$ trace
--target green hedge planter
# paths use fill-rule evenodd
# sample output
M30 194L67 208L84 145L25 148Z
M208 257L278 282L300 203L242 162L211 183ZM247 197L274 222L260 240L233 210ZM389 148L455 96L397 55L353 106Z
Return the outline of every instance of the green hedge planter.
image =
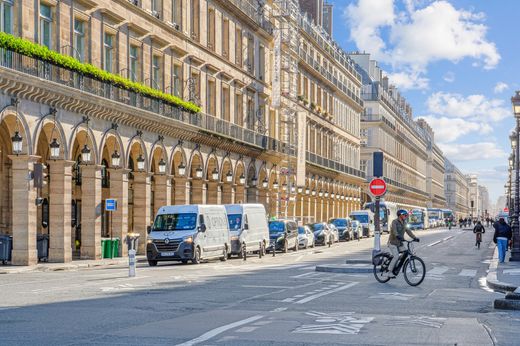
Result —
M174 105L186 111L193 113L197 113L201 111L200 107L190 102L185 101L173 95L167 94L139 83L131 81L118 75L107 72L90 64L83 63L72 57L60 54L45 47L31 42L25 39L19 38L0 31L0 48L4 48L26 56L36 58L70 70L75 71L89 77L105 82L109 83L120 88L158 99Z

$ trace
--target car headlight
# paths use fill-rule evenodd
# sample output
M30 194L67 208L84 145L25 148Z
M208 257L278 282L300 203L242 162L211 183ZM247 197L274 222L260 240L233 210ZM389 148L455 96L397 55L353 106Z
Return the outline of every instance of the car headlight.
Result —
M193 241L193 240L192 236L189 236L183 239L184 244L185 243L191 244Z
M153 243L153 239L147 239L147 244L152 244Z

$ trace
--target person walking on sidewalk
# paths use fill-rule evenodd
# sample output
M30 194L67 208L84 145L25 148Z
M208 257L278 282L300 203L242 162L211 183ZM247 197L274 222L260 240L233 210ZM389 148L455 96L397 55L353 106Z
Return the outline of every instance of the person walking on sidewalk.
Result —
M482 240L482 234L485 233L485 229L483 225L482 225L480 221L478 221L473 230L473 232L476 236L476 241L475 246L477 246L479 250L480 248L480 244Z
M496 245L497 243L498 250L499 260L500 264L504 262L507 249L509 241L512 237L512 231L510 226L505 222L504 218L501 217L498 222L496 222L493 226L495 230L493 240Z
M390 233L388 241L388 246L391 253L393 257L388 267L388 277L392 278L396 276L396 275L393 271L398 260L400 250L404 250L402 243L404 239L404 233L406 232L409 236L415 240L419 241L419 239L415 236L411 230L406 227L406 223L405 221L408 216L408 212L405 210L397 210L397 217L399 218L393 220L391 224Z

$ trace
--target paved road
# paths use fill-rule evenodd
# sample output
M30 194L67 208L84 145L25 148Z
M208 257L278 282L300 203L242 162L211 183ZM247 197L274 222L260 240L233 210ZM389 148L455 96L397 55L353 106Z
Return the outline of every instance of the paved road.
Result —
M346 257L358 258L371 252L372 239L336 244L329 249L321 247L273 257L211 262L200 265L162 264L153 268L141 264L136 278L128 278L126 268L91 269L67 272L35 272L0 276L0 344L55 345L118 344L163 345L313 345L317 344L390 345L517 345L520 334L520 313L493 311L492 300L501 296L482 287L492 253L491 231L485 234L485 241L480 251L473 247L473 233L453 229L418 232L422 242L415 248L427 264L427 279L418 287L409 287L401 276L385 284L377 283L371 274L339 274L314 272L315 264L344 263Z

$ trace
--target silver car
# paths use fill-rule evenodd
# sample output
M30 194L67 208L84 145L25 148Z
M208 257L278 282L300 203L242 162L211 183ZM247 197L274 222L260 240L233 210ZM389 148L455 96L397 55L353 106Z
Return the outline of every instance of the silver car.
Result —
M353 239L357 239L359 241L363 234L362 226L360 222L356 220L352 220L351 222L352 234Z
M298 229L298 239L299 247L302 248L306 249L309 247L314 247L315 245L315 241L314 234L308 226L299 226Z
M337 227L333 224L331 223L329 224L328 224L330 231L331 229L331 233L333 241L334 242L339 242L339 231Z

